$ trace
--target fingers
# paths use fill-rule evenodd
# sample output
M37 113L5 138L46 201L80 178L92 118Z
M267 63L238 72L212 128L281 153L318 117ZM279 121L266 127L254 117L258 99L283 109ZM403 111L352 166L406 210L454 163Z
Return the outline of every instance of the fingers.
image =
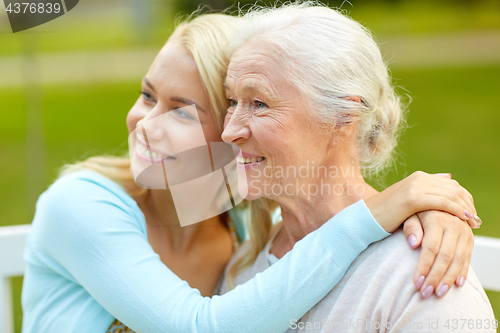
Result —
M450 227L444 233L442 242L431 269L425 280L425 281L420 290L422 298L427 299L435 292L440 298L446 293L457 277L461 270L463 263L459 261L464 257L457 257L454 265L456 250L461 247L457 245L459 237L459 228L464 226L464 222L455 218L447 223ZM448 272L450 276L444 276Z
M469 215L466 211L466 216L467 214L468 218L466 221L468 224L470 228L479 229L481 225L482 222L480 218L476 215L471 215L469 212Z
M472 195L465 189L459 185L459 183L454 180L452 180L451 188L448 184L448 190L453 191L458 194L455 198L451 197L450 199L455 201L463 206L465 204L466 209L464 212L466 219L465 219L472 228L479 228L480 224L479 224L476 218L477 216L477 212L474 205Z
M433 209L446 211L469 223L473 227L478 227L480 219L476 218L477 214L474 204L472 195L455 180L451 179L451 174L439 174L431 175L418 171L405 179L404 185L408 190L408 198L409 210L415 212Z
M442 181L444 179L444 183L442 182L440 186L446 187L450 191L454 192L456 196L455 199L451 198L449 199L455 200L461 204L465 204L464 208L468 211L465 213L467 218L466 220L472 228L479 228L481 220L477 217L477 212L474 203L473 197L468 190L464 188L455 180L451 179L451 174L435 174L441 177Z
M391 186L378 194L364 201L375 219L385 231L392 232L400 226L401 222L416 213L431 210L445 211L467 222L473 227L478 227L476 216L472 198L468 192L459 185L457 181L450 179L450 174L440 175L430 175L423 172L416 172L403 180ZM418 233L414 235L418 238ZM406 235L408 238L411 233Z
M462 238L461 241L465 243L465 249L458 255L463 257L463 265L459 274L455 281L456 285L462 288L468 275L468 270L470 266L471 257L474 244L474 236L471 230L467 228L467 237L464 237L466 242ZM457 251L458 253L458 248Z
M422 249L421 253L414 277L416 288L420 290L422 298L427 299L434 293L439 297L443 297L454 283L458 286L463 286L465 282L467 275L474 243L474 237L472 232L468 225L456 217L443 212L435 211L428 211L418 214L419 220L422 224L425 233L422 242Z
M470 257L469 255L469 259L465 262L463 267L462 268L462 272L460 273L455 281L455 283L457 286L458 287L463 287L465 283L466 279L467 281L468 270L470 266Z
M419 211L434 210L443 211L453 215L464 221L469 220L462 205L459 204L451 198L448 197L449 193L445 191L437 190L442 194L432 195L427 195L422 197L420 203L421 206L426 208Z
M438 297L443 297L444 295L454 283L459 287L463 286L467 276L470 260L473 244L473 236L469 227L462 222L458 221L461 225L463 232L458 240L455 255L453 261L435 290Z
M417 215L413 215L407 219L404 223L403 230L408 243L410 248L414 249L420 246L423 236L423 229L419 219Z
M452 178L452 177L451 173L439 173L435 174L435 175L443 177L450 179Z
M415 272L413 280L415 284L416 289L420 289L423 293L424 289L422 289L425 280L429 273L439 251L443 237L444 231L437 223L433 223L425 230L425 234L422 241L422 247L420 255ZM433 290L429 293L432 294ZM428 281L426 285L429 285Z
M465 203L466 207L464 207L474 214L477 214L474 204L472 195L455 180L439 177L439 186L444 187L451 191L460 199Z

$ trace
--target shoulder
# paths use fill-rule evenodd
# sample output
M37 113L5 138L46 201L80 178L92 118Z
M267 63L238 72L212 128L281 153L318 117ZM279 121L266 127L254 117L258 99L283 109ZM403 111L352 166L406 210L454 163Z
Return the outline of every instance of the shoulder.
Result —
M348 271L348 275L370 274L371 278L369 284L372 290L377 291L379 295L396 302L397 306L403 306L402 302L406 302L408 306L413 303L425 304L429 309L436 305L434 302L438 301L441 307L446 303L453 303L459 298L468 299L471 301L474 299L489 305L485 292L471 267L464 287L459 288L455 286L451 286L450 290L445 297L438 298L434 295L430 300L422 301L419 292L414 288L413 277L420 255L420 249L412 250L408 245L402 229L399 230L385 239L370 245L365 252L361 254Z
M134 205L135 201L130 195L128 195L122 187L113 181L98 173L90 170L82 170L64 176L56 180L42 195L39 199L50 200L54 200L54 199L66 201L94 198L97 196L106 196L117 198L127 205Z
M83 237L91 237L99 234L99 231L110 227L116 223L126 224L131 228L145 232L145 224L144 217L135 200L124 191L120 186L104 176L92 171L83 170L69 174L55 181L40 197L37 203L36 210L28 243L41 245L57 237L69 237L77 234Z
M466 283L462 289L452 286L444 297L438 298L434 295L429 299L423 300L414 286L413 279L413 274L419 258L420 250L411 250L407 244L402 230L398 230L393 235L371 245L354 261L339 284L316 307L317 311L315 316L322 316L327 319L327 327L343 317L354 317L359 320L377 323L389 323L393 325L401 325L413 321L423 321L428 322L434 318L446 318L462 315L470 319L478 318L482 315L492 314L491 307L485 293L471 268Z
M364 284L373 282L375 278L380 281L386 281L396 288L402 288L408 281L412 282L413 273L418 261L420 250L413 250L409 248L401 228L390 236L380 241L373 243L356 258L352 263L344 276L336 288L341 287L353 281ZM370 276L370 280L365 279L366 276ZM379 285L382 289L384 284Z
M413 277L419 258L421 249L412 250L408 245L402 229L400 229L393 234L385 239L370 245L365 252L357 259L353 265L358 264L363 271L369 270L373 271L375 277L394 283L395 286L399 286L400 290L407 290L407 296L413 296L415 292L413 282ZM448 293L457 296L463 296L475 294L481 299L486 301L489 305L485 292L471 267L469 267L469 274L466 283L466 287L458 288L452 287ZM409 283L411 288L406 287ZM446 300L447 296L441 299ZM468 292L459 292L463 290ZM417 297L420 294L416 293Z
M374 302L379 305L384 304L386 305L391 304L397 307L413 296L416 291L413 284L413 274L418 261L420 250L412 250L408 245L401 229L386 238L372 244L355 259L340 282L332 291L332 297L339 297L342 301L347 301L345 291L356 286L364 292L355 293L360 302L371 304L377 299L380 301ZM360 305L352 303L348 305L354 308Z
M37 216L49 216L54 217L72 215L86 216L105 213L109 214L118 212L133 215L140 218L142 214L135 200L118 184L104 176L96 172L89 170L82 170L64 176L56 180L40 197L37 202L35 220L37 220Z

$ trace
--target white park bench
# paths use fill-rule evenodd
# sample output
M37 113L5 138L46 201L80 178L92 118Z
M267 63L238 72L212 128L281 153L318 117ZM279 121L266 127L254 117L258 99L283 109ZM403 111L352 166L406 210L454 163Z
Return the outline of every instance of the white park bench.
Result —
M26 238L30 230L30 225L21 225L17 226L0 227L0 333L10 333L14 332L13 323L12 298L12 294L10 282L10 277L23 275L25 267L23 258L23 254L26 243ZM480 236L475 236L475 245L472 257L471 265L482 284L485 289L496 291L500 291L500 239Z

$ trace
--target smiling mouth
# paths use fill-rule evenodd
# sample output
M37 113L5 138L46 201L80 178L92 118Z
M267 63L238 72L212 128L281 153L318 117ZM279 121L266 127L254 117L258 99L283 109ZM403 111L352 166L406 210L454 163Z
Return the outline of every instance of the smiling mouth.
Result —
M251 157L245 157L237 156L236 159L237 162L241 164L247 164L259 162L266 159L264 158L266 157L258 156L260 157L255 157L249 158Z
M156 162L157 160L170 159L176 159L176 158L167 154L158 153L147 147L139 140L137 142L137 151L144 156L148 158L153 158Z

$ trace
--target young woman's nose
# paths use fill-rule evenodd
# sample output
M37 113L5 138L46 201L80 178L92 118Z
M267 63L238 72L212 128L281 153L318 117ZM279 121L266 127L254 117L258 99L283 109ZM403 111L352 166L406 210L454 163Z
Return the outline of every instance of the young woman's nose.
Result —
M138 134L145 137L148 140L160 141L164 138L165 132L164 128L162 128L161 123L162 123L158 117L152 118L148 118L146 117L142 119L137 123L137 129L139 132Z

